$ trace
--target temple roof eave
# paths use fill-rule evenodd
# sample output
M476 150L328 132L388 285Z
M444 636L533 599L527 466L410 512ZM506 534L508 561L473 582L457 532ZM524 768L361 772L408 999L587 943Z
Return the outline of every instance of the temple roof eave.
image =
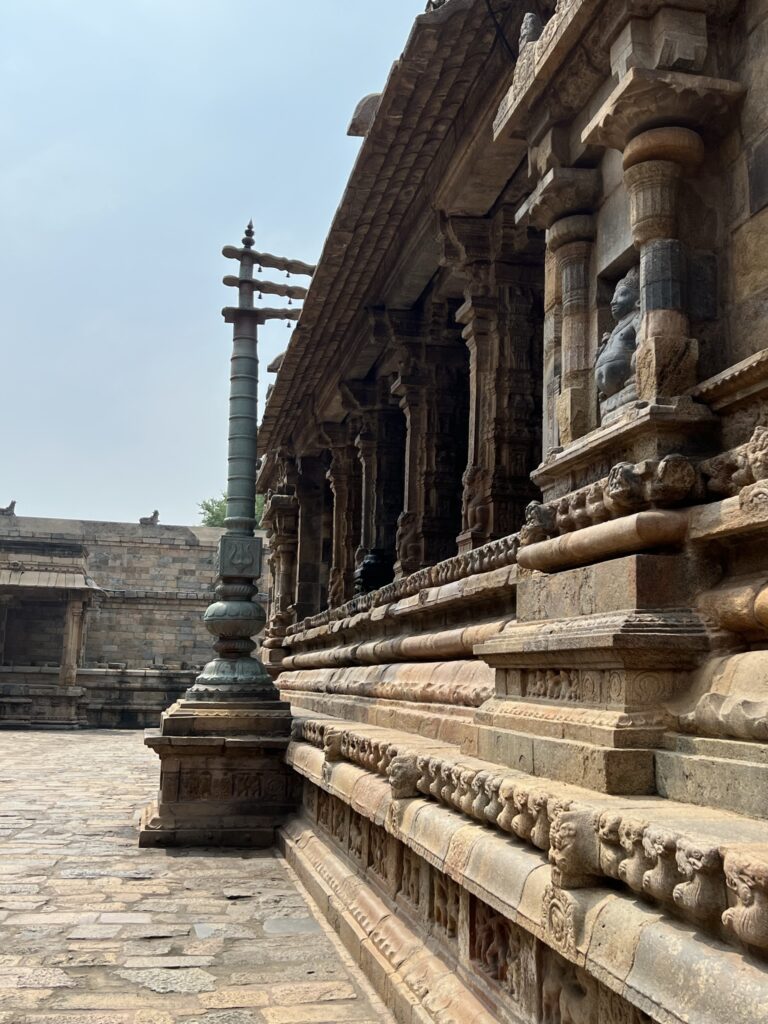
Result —
M485 6L477 0L452 0L438 10L417 17L401 58L392 67L374 123L363 142L328 235L303 310L268 399L260 431L261 452L289 443L299 420L322 382L340 378L351 331L364 307L390 301L386 288L393 288L401 302L417 301L416 284L404 288L402 275L397 277L398 237L407 221L421 229L415 233L422 239L430 205L423 186L441 146L486 65L494 43L494 30ZM434 249L420 263L420 289L429 282ZM523 11L523 0L499 0L498 15L503 16L514 8ZM390 270L382 272L389 260Z

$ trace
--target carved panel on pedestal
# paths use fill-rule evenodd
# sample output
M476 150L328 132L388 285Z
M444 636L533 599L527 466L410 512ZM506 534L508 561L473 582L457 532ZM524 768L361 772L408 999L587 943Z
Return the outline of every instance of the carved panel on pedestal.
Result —
M531 979L524 977L525 969L522 959L524 941L521 930L482 901L471 896L470 901L470 939L469 954L471 959L476 962L481 972L498 985L514 1000L519 1000L525 983Z
M540 981L541 993L541 1024L652 1024L651 1018L605 987L580 968L569 962L547 947L541 945Z
M460 899L460 886L449 877L432 868L430 882L430 918L436 927L439 934L450 939L455 939L458 934Z

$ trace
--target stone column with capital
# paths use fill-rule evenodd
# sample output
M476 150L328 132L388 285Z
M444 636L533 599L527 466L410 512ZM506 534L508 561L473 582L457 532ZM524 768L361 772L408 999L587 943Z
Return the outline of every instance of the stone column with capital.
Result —
M0 595L0 665L4 664L5 649L7 632L7 626L8 612L11 601L11 595Z
M405 421L397 396L392 394L393 379L383 375L372 383L348 381L345 386L358 416L358 429L354 439L359 477L359 542L355 552L354 592L358 594L377 589L392 581L396 556L397 520L403 509L406 434Z
M491 538L491 486L494 463L488 450L495 403L495 388L494 371L498 363L497 333L495 329L496 301L481 288L467 288L467 299L457 313L457 319L464 327L462 335L469 351L469 424L467 466L463 475L462 528L457 540L459 553L481 546Z
M539 390L541 351L542 290L539 252L525 254L529 243L526 231L514 228L510 211L503 207L494 220L481 218L448 218L443 231L453 247L445 256L464 280L464 302L456 314L469 354L469 419L467 463L463 478L462 528L457 540L460 553L471 550L493 539L513 532L520 524L525 506L535 494L528 476L540 453L540 409L533 409L531 397Z
M80 661L83 643L87 599L83 599L82 592L69 592L66 603L62 644L62 653L59 678L62 687L71 687L77 685L77 674Z
M332 608L342 605L353 596L356 542L355 514L358 504L355 493L358 477L355 468L357 453L347 425L325 423L322 430L328 438L331 460L327 475L333 497L333 520L332 549L328 593L328 605Z
M562 302L561 279L555 254L548 249L545 258L544 279L543 370L542 448L544 457L560 447L560 436L557 415L557 402L561 388L562 360Z
M547 246L554 255L556 271L560 277L560 392L556 401L556 414L560 444L567 445L590 430L594 425L593 409L595 405L589 331L590 266L595 229L593 216L588 215L573 215L555 220L547 232Z
M296 487L296 496L298 504L295 620L300 622L320 612L323 606L323 586L322 573L323 551L323 527L327 487L326 477L327 467L320 457L307 455L299 457Z
M590 270L595 226L591 211L597 203L601 188L601 176L598 170L557 166L549 169L517 212L516 223L546 231L545 280L546 310L544 356L544 454L569 444L595 427L595 396L589 339Z
M271 554L272 572L271 600L266 638L262 647L269 651L279 647L288 627L294 620L296 595L296 556L298 544L298 502L296 497L290 494L270 493L265 503L262 524L267 530Z
M418 317L408 313L389 312L388 317L392 341L397 356L398 374L392 386L392 394L398 398L405 422L404 481L402 511L398 519L396 547L395 579L414 573L425 564L424 536L425 488L427 429L427 398L428 372L425 364L421 322Z
M269 267L299 274L311 274L313 267L254 251L253 227L249 223L241 247L224 247L223 256L238 261L239 274L225 277L224 283L238 289L239 305L223 309L225 321L234 325L230 380L226 533L219 540L215 597L205 614L205 625L215 638L216 657L208 663L186 695L163 714L160 730L148 730L144 741L161 759L161 776L158 799L144 810L139 837L141 846L194 845L270 846L274 840L274 829L295 806L298 783L282 759L290 737L291 716L289 704L282 702L267 670L254 653L253 639L267 618L255 599L261 567L261 544L254 534L257 445L258 326L270 319L296 320L298 310L254 308L254 292L303 297L304 289L255 280L254 266Z
M690 337L686 289L686 256L678 231L679 192L683 178L696 168L704 157L704 143L697 132L683 126L647 130L633 138L624 149L623 161L625 182L630 198L630 212L633 241L640 254L640 294L641 326L636 357L637 398L653 403L661 396L673 397L682 394L695 384L698 359L698 343Z

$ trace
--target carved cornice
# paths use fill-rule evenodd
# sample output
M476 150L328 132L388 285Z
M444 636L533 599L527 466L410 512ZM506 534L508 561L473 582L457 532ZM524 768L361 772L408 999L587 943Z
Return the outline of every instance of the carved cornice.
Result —
M594 169L555 167L550 170L539 182L534 190L518 210L515 217L516 223L521 225L528 224L537 229L549 229L559 219L578 214L591 214L598 200L602 186L600 170Z
M738 82L677 72L642 68L631 68L581 134L582 143L623 150L632 138L645 130L665 125L682 125L697 129L710 138L724 134L731 127L730 112L744 94L745 88Z

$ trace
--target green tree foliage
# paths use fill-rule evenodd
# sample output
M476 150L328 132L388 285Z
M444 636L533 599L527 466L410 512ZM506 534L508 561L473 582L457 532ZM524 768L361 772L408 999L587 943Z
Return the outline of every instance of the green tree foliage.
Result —
M198 506L202 525L213 527L224 527L224 521L226 517L226 494L220 496L208 498L200 502ZM256 495L255 516L258 525L261 521L265 499L264 495Z

